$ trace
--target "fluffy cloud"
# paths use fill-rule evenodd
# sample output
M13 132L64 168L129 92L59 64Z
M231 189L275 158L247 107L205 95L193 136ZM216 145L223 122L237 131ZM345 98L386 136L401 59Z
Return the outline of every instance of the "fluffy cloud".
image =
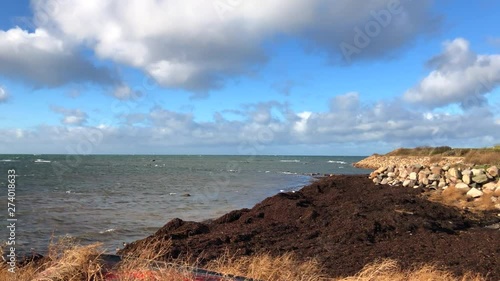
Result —
M120 100L128 100L136 98L139 98L144 94L140 91L131 89L129 86L125 85L121 85L116 87L113 93L113 96Z
M404 94L404 98L410 102L424 105L430 107L439 107L456 103L465 108L469 108L478 105L482 105L486 103L485 95L500 85L500 55L479 55L472 51L467 40L460 38L445 43L443 52L429 61L429 65L435 68L432 72L415 86Z
M78 109L68 109L63 107L55 106L51 106L51 110L56 113L63 115L63 119L60 121L65 125L71 125L80 126L86 123L88 117L86 113Z
M276 36L287 36L298 38L310 49L326 52L333 62L345 55L341 47L342 43L354 45L358 50L344 59L351 60L384 56L412 41L417 35L435 30L439 22L431 15L430 6L433 1L385 0L368 1L354 0L329 1L325 0L303 0L291 1L281 0L259 1L135 0L122 1L114 0L105 1L93 0L83 1L54 0L50 1L33 1L35 15L44 15L46 20L39 23L54 34L62 35L67 41L83 44L93 49L100 58L107 59L141 69L164 86L204 92L210 89L221 87L228 76L250 74L268 59L264 46ZM358 30L367 34L361 47L357 39Z
M66 42L50 34L43 28L36 29L33 33L17 28L6 31L0 31L0 75L25 81L36 86L42 86L55 87L72 82L85 82L89 81L102 84L107 84L114 83L116 79L110 71L104 68L98 68L78 54L76 50Z
M9 95L7 93L4 88L0 87L0 103L4 103L5 102L9 99Z
M216 113L212 121L199 122L192 114L172 111L161 107L155 107L145 113L132 113L120 116L125 121L119 124L102 124L96 127L84 126L41 126L33 130L0 130L0 153L6 153L2 148L28 153L25 147L33 147L34 151L48 153L158 153L163 151L167 153L232 153L236 154L275 153L281 147L290 153L291 148L308 148L307 153L334 154L344 154L346 148L355 142L357 149L351 153L372 153L382 147L391 148L399 146L437 145L466 146L492 146L500 137L500 123L497 116L492 113L494 109L482 108L474 108L463 113L447 114L432 112L417 112L404 107L400 102L379 102L368 106L361 103L357 93L349 93L332 98L330 110L324 112L294 112L285 104L274 102L259 103L243 107L238 113L242 119L237 121L225 119L224 113ZM53 110L64 116L63 123L74 125L83 124L86 116L82 111L54 107Z

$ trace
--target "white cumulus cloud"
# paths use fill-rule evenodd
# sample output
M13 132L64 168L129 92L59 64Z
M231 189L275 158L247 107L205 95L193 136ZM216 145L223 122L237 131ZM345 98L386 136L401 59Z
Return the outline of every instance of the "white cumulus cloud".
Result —
M279 149L285 147L285 151L305 152L299 148L308 148L307 153L331 154L336 153L343 154L353 143L358 149L349 153L372 153L383 147L388 149L401 146L430 145L434 146L447 145L459 147L477 147L494 145L496 140L500 139L500 123L493 107L474 108L460 113L442 113L431 111L424 113L407 108L401 102L381 101L366 105L361 102L357 93L347 93L332 98L331 103L337 105L324 112L303 111L294 113L287 104L276 102L267 102L243 106L238 112L241 119L237 121L226 119L223 112L215 114L213 121L197 121L193 114L173 111L159 106L153 107L147 112L133 112L119 116L124 121L113 124L101 124L97 126L83 126L87 117L85 113L79 110L56 107L51 109L64 117L60 126L42 126L32 129L0 129L0 153L14 152L33 153L76 153L66 150L67 146L75 148L93 148L88 153L170 153L175 152L196 153L228 153L241 154L268 153L275 154ZM90 147L81 143L91 143ZM34 151L26 151L27 146Z
M116 98L120 100L125 100L141 98L143 95L142 91L131 89L129 86L125 85L119 85L114 89L113 96Z
M77 1L65 0L41 1L33 1L35 15L44 15L48 19L40 24L66 41L86 46L94 50L98 57L141 69L164 86L202 92L221 87L228 77L251 74L268 60L268 54L264 46L277 36L287 36L300 39L308 50L326 52L333 62L342 58L341 42L355 44L356 29L366 30L375 23L378 27L377 35L370 31L369 43L350 59L375 58L390 54L413 40L416 36L434 31L440 23L430 10L432 1L386 0L365 1L359 0L299 0L293 1L279 0L259 1L137 0L97 0ZM397 13L387 12L397 9Z
M426 77L415 86L407 91L404 95L404 99L412 103L419 104L433 108L445 106L451 104L460 104L463 108L468 108L479 105L484 105L486 101L485 95L489 93L500 85L500 54L488 55L480 55L471 50L469 42L461 37L445 43L443 52L429 61L429 65L434 68Z
M0 30L0 75L21 80L30 84L37 86L42 86L55 87L72 82L87 82L89 81L102 84L112 84L116 79L110 71L104 68L98 68L78 54L74 47L65 40L51 34L47 30L42 28L38 28L33 32L28 32L17 27L6 31Z
M61 121L64 125L73 125L80 126L86 123L88 117L86 113L78 109L70 109L62 107L56 106L51 106L51 110L56 113L63 115L63 117Z

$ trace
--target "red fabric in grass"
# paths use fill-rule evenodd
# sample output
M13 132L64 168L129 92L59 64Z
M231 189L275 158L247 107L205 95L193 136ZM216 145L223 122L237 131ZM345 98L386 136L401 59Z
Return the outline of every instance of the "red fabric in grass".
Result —
M115 273L109 273L105 275L106 281L119 281L124 279L128 280L133 279L131 280L150 281L155 281L160 280L158 274L153 271L139 271L137 272L131 272L119 274ZM182 281L224 281L224 279L217 277L194 276L191 278Z

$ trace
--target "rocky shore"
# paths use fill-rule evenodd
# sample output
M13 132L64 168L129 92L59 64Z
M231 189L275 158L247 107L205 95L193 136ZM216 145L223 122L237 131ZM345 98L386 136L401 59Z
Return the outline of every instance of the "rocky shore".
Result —
M480 273L489 280L500 280L500 261L498 257L500 250L500 232L497 227L500 223L497 212L487 212L475 213L447 206L427 200L422 194L422 189L397 187L386 184L376 184L366 175L336 176L322 178L297 192L281 193L266 199L251 209L236 210L212 221L192 222L174 219L149 237L129 244L119 254L135 256L148 246L164 243L169 245L160 258L167 261L189 258L202 265L227 253L236 256L247 256L263 252L274 254L293 253L302 260L317 258L328 277L351 276L373 261L387 258L396 260L405 268L411 268L417 264L434 264L460 275L466 272ZM439 174L436 169L427 175L427 166L403 174L408 171L380 169L375 177L382 180L390 178L406 181L410 174L415 186L420 172L429 180L430 175L439 175L439 179L431 177L430 184L439 188L442 175L448 173L450 182L453 171L442 168ZM471 171L472 181L469 187L478 189L478 174ZM467 171L460 171L462 183ZM491 171L485 171L484 176L492 175ZM484 184L480 186L484 193Z
M486 207L489 204L493 208L500 210L500 185L499 170L496 166L492 166L486 169L482 168L469 168L451 167L447 165L442 166L436 165L428 166L417 164L412 165L406 165L394 166L396 165L383 166L371 173L369 177L375 184L384 184L429 190L443 191L451 187L458 193L463 193L471 200L488 200L491 202L483 202Z
M430 156L395 156L381 155L375 154L353 164L354 167L368 169L377 169L381 167L397 166L404 165L408 166L417 165L422 165L429 166L433 164L445 166L446 165L460 165L465 164L465 157L440 157L439 160L435 160Z

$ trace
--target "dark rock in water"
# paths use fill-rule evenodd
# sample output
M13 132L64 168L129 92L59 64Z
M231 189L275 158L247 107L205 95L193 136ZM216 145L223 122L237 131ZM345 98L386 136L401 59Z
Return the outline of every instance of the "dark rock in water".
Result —
M426 200L418 189L376 185L364 175L343 176L343 174L321 179L295 193L280 193L264 200L251 209L233 211L208 223L185 222L179 219L172 220L150 237L131 243L120 254L137 254L147 245L156 241L171 241L163 258L167 261L180 255L190 256L201 265L227 252L236 257L262 252L277 253L295 252L297 258L305 260L315 257L330 277L354 275L367 264L379 259L396 259L406 270L419 263L435 263L458 274L470 271L487 276L489 280L500 280L500 268L497 257L500 250L500 231L483 227L500 222L495 213L480 215L463 211Z
M191 195L192 194L186 193L181 195L184 197L190 197Z

